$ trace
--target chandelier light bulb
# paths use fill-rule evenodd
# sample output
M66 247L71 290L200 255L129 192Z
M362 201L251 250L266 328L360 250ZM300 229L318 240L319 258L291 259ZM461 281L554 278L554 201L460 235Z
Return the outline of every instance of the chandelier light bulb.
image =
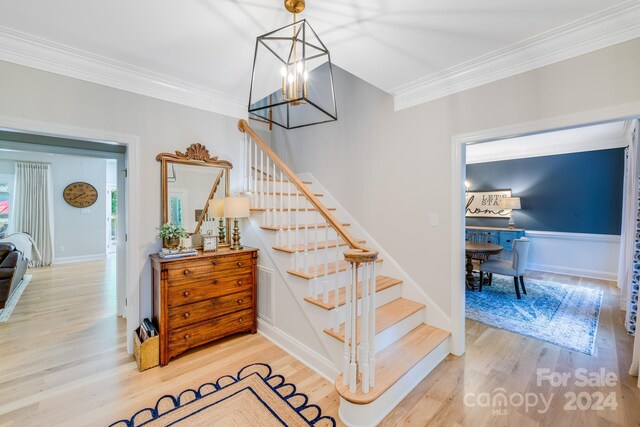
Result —
M281 70L281 75L282 77L286 77L287 75L287 70L285 66L282 66L280 72Z
M302 61L301 63L300 61L297 65L297 69L298 73L302 73L302 72L304 68Z
M306 80L307 82L308 78L309 75L307 71L304 71L303 76L305 82Z
M291 73L289 73L288 78L289 83L293 83L294 81L294 75Z

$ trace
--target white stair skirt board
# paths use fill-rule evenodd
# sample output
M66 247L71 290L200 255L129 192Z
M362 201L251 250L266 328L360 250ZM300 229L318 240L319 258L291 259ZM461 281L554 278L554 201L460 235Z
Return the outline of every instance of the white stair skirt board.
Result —
M305 345L289 335L262 319L258 318L258 332L266 338L303 363L309 368L328 381L333 383L339 371L331 361L321 356Z
M450 338L448 338L437 346L401 378L390 388L377 399L371 403L363 405L354 404L340 397L339 416L342 422L349 427L369 427L378 425L423 379L449 354L449 348Z
M11 296L6 302L4 309L0 310L0 323L4 323L8 321L11 314L17 304L20 297L32 279L32 275L25 275Z

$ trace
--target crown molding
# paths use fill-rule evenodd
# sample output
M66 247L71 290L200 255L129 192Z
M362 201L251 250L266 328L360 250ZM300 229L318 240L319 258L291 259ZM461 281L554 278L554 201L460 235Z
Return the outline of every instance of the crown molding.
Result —
M14 63L70 77L167 101L236 118L245 118L247 114L246 102L234 96L148 70L127 64L24 33L0 26L0 60Z
M506 47L400 86L390 91L394 96L394 104L397 111L489 83L627 41L640 36L640 1L631 0Z

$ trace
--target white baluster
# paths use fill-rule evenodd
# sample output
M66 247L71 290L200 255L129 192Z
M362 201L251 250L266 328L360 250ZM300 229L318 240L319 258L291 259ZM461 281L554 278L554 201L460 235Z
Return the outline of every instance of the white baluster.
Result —
M277 226L277 203L276 196L277 198L276 192L277 184L277 176L276 165L274 161L273 163L273 185L272 183L273 191L272 189L273 195L273 208L272 212L273 218L273 222L274 226Z
M294 269L297 270L299 265L298 259L300 255L298 246L300 229L299 228L299 196L294 199L296 200L295 205L296 210L294 214L295 220L295 230L293 235L294 241L294 247L296 248L296 252L294 254ZM290 224L290 229L294 225Z
M370 337L369 333L370 327L369 317L370 311L368 294L369 296L369 269L368 267L369 263L362 263L362 287L361 310L361 338L360 365L360 369L362 373L362 389L363 393L368 393L369 389L369 363L368 359L369 355L369 341Z
M279 223L280 227L279 230L280 238L280 242L281 246L286 247L285 241L285 237L283 228L285 211L284 213L284 186L283 173L280 169L280 206Z
M376 272L375 274L376 264L374 260L371 264L370 285L370 305L371 309L370 320L370 328L369 351L370 376L369 377L370 386L375 388L375 336L376 314Z
M329 279L328 275L329 267L329 247L328 236L329 224L325 219L324 240L324 267L325 275L323 279L323 303L328 305L329 299ZM336 265L334 276L338 274L338 265ZM337 295L334 296L337 298Z
M244 136L243 146L242 147L243 153L242 153L244 165L243 166L244 171L243 172L243 180L242 185L243 191L248 192L248 169L249 171L248 162L249 157L248 150L248 140L246 132Z
M265 207L264 190L264 183L263 176L260 176L260 197L259 208L262 208L261 209ZM260 149L260 175L264 169L264 151ZM256 180L258 175L258 171L256 171ZM264 222L264 218L263 216L263 220Z
M351 376L350 375L350 337L351 327L350 329L351 321L351 273L352 275L351 267L351 263L348 263L348 274L349 278L345 287L345 306L344 310L345 312L344 335L343 364L343 385L349 385Z
M349 381L350 390L353 394L356 392L357 382L356 384L357 376L357 316L357 292L358 270L357 264L352 265L351 290L351 309L350 324L351 346L350 352Z
M304 266L304 270L305 274L309 275L308 254L308 244L309 230L308 217L305 210L304 215L304 234L303 239L304 253L303 260ZM306 204L306 198L305 200L305 206ZM301 212L298 212L299 216Z
M333 329L336 334L339 330L339 297L338 299L339 293L339 274L337 271L334 277L334 291L335 297L334 320ZM338 266L339 264L340 251L339 248L339 241L340 237L337 231L336 232L335 258L335 265Z
M259 199L260 195L259 196L258 190L257 173L256 169L258 165L258 147L256 142L254 142L254 163L252 171L254 178L254 186L253 190L255 194L254 196L254 200L255 206L253 207L258 207L259 203Z
M291 217L292 213L291 192L291 186L290 182L288 186L287 184L288 191L287 204L288 211L287 212L287 227L288 225L287 234L287 245L289 249L292 249L292 236L291 223L292 225Z
M314 281L317 286L318 272L320 264L319 260L318 241L318 215L317 211L314 211L314 242L313 253L314 275ZM328 272L324 271L325 275ZM314 297L318 297L315 294Z

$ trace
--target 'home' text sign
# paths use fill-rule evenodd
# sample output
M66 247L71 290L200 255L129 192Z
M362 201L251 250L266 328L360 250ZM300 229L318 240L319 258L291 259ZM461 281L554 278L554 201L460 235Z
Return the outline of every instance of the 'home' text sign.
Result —
M489 217L500 218L509 217L511 213L511 209L504 209L500 207L500 200L505 197L511 197L512 193L511 190L493 190L495 191L477 192L466 192L466 217Z

